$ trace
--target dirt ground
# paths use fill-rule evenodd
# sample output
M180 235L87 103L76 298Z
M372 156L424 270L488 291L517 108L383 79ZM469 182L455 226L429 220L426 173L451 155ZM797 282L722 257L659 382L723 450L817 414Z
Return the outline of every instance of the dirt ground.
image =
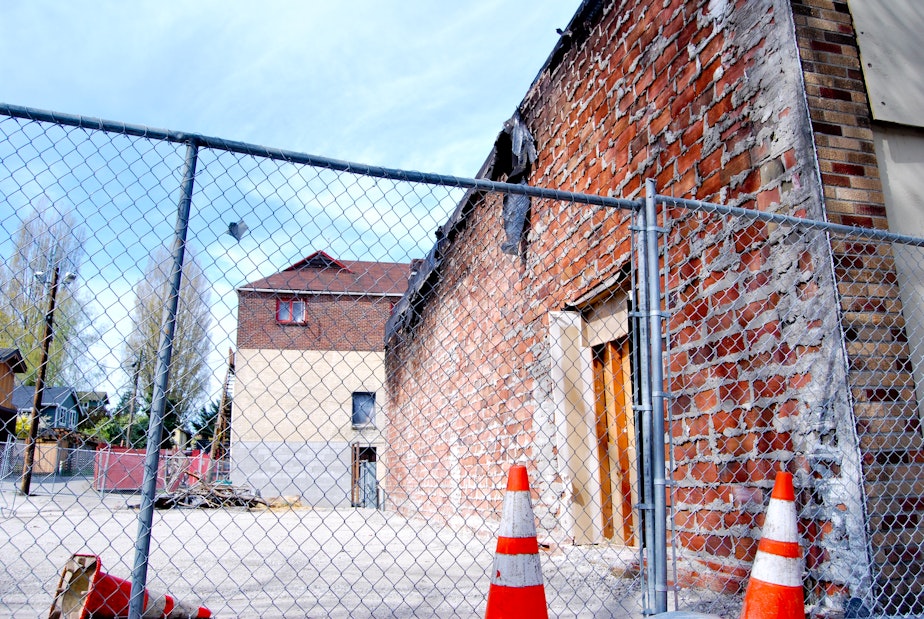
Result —
M286 507L269 509L176 509L156 511L149 558L148 587L209 608L216 617L483 617L495 542L444 527L412 521L392 513L361 509L325 510ZM131 576L137 532L138 497L124 494L100 495L85 482L48 479L36 486L36 497L18 497L12 483L0 482L0 617L47 617L61 569L72 553L100 554L104 572L127 579ZM631 564L634 552L591 546L552 556L542 551L541 559L551 617L642 617L643 602L637 571L619 568ZM715 612L722 604L707 596L696 610ZM698 603L692 598L684 598L685 610Z

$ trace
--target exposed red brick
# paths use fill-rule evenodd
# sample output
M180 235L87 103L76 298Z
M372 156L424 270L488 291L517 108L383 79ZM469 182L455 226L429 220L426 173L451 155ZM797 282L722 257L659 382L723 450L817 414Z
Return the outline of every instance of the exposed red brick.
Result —
M855 129L871 127L848 15L827 0L794 3L798 41L793 40L789 12L775 13L779 3L737 2L731 19L714 28L702 6L674 0L668 9L661 0L640 0L626 4L604 3L599 18L572 47L563 47L554 69L542 72L519 109L537 142L539 157L530 184L638 196L645 176L656 178L660 192L798 215L883 226L885 212L876 189L855 179L879 179L874 148ZM779 227L714 216L697 216L670 211L675 220L668 240L671 345L671 399L675 500L701 516L682 515L678 541L698 566L681 578L733 591L740 587L755 549L754 540L722 529L763 524L747 492L760 504L781 465L810 481L816 464L795 448L809 438L789 433L811 409L811 396L822 377L804 369L829 351L814 341L791 341L830 327L831 316L809 318L813 305L835 297L829 283L831 255L815 246L800 254L799 241ZM456 230L432 298L421 305L420 323L390 358L391 385L396 386L392 451L403 461L388 485L395 505L420 506L425 517L473 516L477 490L502 484L502 464L516 457L549 458L538 446L555 431L508 419L513 409L528 416L540 406L548 388L547 313L567 308L607 280L623 287L619 270L628 263L629 219L622 214L589 215L578 205L563 207L534 200L527 253L520 259L499 254L498 196L486 196ZM453 484L433 478L432 452L450 441L464 450L479 450L460 500ZM807 90L780 96L774 76L795 70L788 51L798 42ZM848 272L868 270L867 253L843 255L832 256L840 283L853 283ZM857 384L853 396L859 403L896 401L914 394ZM833 558L821 550L829 534L819 524L813 547L811 578L822 577ZM896 305L883 299L851 308L896 326ZM802 487L798 502L813 514L836 508ZM559 509L560 491L543 481L538 491L539 507ZM420 418L440 425L428 434L419 430ZM496 511L501 493L494 493L486 505ZM514 351L533 351L528 362ZM843 295L845 312L854 301ZM823 336L825 347L840 343ZM761 179L761 165L773 173Z

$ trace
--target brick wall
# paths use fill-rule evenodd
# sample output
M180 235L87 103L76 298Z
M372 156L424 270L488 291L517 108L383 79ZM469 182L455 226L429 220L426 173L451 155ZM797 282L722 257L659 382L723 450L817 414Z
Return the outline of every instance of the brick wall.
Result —
M307 324L279 324L276 320L277 299L283 298L270 293L242 291L239 296L237 343L239 349L258 349L368 351L383 350L385 324L396 297L361 297L345 295L306 295L298 299L306 301ZM293 298L290 294L285 299Z
M849 368L849 380L861 450L872 562L880 604L874 611L886 614L922 613L924 601L920 599L923 536L917 534L924 507L924 477L916 464L924 460L921 432L892 248L886 243L858 242L835 238L832 243ZM889 229L875 149L872 121L853 23L847 2L827 0L794 0L795 23L828 219L836 223L883 229Z
M672 211L665 214L671 260L668 296L671 305L673 424L675 502L684 582L738 592L754 554L775 469L786 468L796 474L801 530L809 540L810 601L840 600L853 565L865 565L865 538L855 524L862 516L858 461L850 459L856 436L850 410L831 253L826 237L753 222ZM645 178L656 178L661 193L813 217L825 215L790 6L782 0L707 2L637 0L584 7L523 100L520 112L535 138L539 155L529 184L622 197L638 197ZM567 309L608 282L614 292L628 287L629 214L609 209L542 200L532 202L525 253L518 258L501 254L500 198L491 195L475 203L467 217L451 231L438 282L422 306L419 323L386 353L390 395L390 502L399 510L464 524L497 515L506 466L521 456L531 461L541 539L554 545L569 542L561 522L571 496L558 473L547 312Z

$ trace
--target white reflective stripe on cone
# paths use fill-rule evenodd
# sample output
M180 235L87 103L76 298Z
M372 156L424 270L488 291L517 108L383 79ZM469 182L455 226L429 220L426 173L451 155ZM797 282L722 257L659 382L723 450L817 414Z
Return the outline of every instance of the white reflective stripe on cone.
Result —
M174 609L167 615L167 619L194 619L200 616L199 612L201 608L196 605L181 601L174 600Z
M802 559L783 557L758 550L751 572L751 578L760 580L766 583L789 587L802 587Z
M166 607L166 599L165 595L160 594L147 590L149 605L141 615L142 619L163 619Z
M500 586L513 587L522 587L543 585L543 581L539 556L535 554L507 555L497 554L495 556L491 584Z
M533 513L529 491L507 491L503 504L499 536L504 537L519 538L536 537L536 531Z
M762 537L784 542L798 542L798 534L796 528L797 517L795 502L776 499L770 499L765 518L765 524L762 533Z

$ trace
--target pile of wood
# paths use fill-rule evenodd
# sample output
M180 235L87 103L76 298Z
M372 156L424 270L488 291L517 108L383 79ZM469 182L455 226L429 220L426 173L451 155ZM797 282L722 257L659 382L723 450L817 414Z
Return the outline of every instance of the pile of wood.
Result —
M215 468L217 463L228 458L230 443L229 429L232 409L231 384L235 370L234 352L229 348L227 370L217 419L208 460L209 464L208 471L201 476L190 470L189 462L185 461L166 479L166 487L178 489L163 493L155 499L154 506L159 509L185 508L262 507L270 507L267 502L252 492L249 488L234 486L224 482L211 482L216 476ZM189 479L196 479L192 485L186 485Z
M260 507L268 507L268 503L260 497L255 495L249 488L222 483L205 483L200 481L194 485L171 492L162 493L155 499L154 506L158 509L189 508L214 508L237 507L251 508Z

